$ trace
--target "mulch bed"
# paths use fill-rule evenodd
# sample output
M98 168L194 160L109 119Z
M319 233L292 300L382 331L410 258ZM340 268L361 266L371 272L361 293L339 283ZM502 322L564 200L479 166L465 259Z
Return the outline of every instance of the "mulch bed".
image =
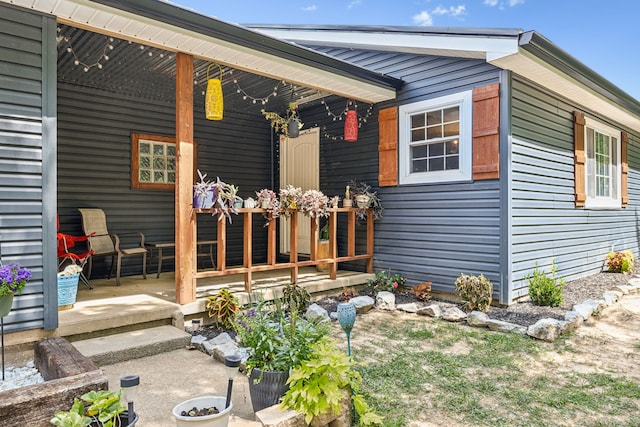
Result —
M487 313L490 318L504 321L524 326L529 326L544 318L551 318L563 320L566 312L571 310L573 306L589 299L600 299L605 292L614 288L619 285L628 283L631 275L619 273L599 273L583 278L567 282L563 289L564 302L558 307L535 306L528 298L506 307L491 306ZM460 308L462 304L437 298L426 301L419 300L411 293L406 291L396 293L396 304L415 303L420 307L432 304L436 304L443 308L455 306ZM328 296L314 302L329 312L336 311L337 306L341 301L338 295L334 296ZM193 332L194 335L204 335L209 339L213 338L222 332L229 332L212 324L201 327L198 331ZM369 289L363 289L359 294L375 297L374 293ZM639 271L640 263L636 263L634 270Z

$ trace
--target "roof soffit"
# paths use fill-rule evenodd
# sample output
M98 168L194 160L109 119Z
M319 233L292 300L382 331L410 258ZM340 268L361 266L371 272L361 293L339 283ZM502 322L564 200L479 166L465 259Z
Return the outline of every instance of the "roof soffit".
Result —
M242 70L272 78L284 80L318 90L350 98L373 103L393 99L395 95L395 89L381 84L375 84L340 70L331 70L331 64L324 67L317 67L307 61L298 61L281 57L193 31L141 16L92 1L84 0L0 0L12 4L56 16L59 22L96 32L118 37L171 51L189 53L198 58L223 64ZM326 57L338 69L339 61L334 58ZM315 51L312 55L323 56ZM299 47L293 49L307 49Z

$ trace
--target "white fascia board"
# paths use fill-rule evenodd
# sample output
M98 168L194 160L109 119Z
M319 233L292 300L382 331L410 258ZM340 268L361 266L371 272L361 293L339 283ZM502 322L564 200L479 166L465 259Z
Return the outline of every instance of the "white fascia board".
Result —
M289 82L352 99L373 103L394 99L396 94L394 89L371 84L345 75L324 70L239 45L127 12L87 0L0 0L4 2L56 16L57 21L98 33L133 41L171 51L186 53L205 60L215 62L253 73Z
M640 117L630 113L591 89L528 52L521 49L519 53L492 61L493 65L520 75L561 96L572 101L588 110L593 111L636 132L640 132Z
M438 55L471 58L494 59L518 52L518 37L494 37L482 35L475 36L434 34L424 33L393 33L370 31L341 31L286 29L257 28L257 30L267 35L302 44L314 44L361 49L406 52L418 54Z

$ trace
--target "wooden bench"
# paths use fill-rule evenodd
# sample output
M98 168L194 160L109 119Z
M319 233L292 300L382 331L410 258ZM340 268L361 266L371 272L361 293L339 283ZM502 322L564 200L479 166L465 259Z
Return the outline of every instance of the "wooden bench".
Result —
M149 260L150 264L153 257L153 251L157 249L158 265L157 274L156 278L158 279L162 268L162 260L175 258L175 242L145 242L145 246L149 251L150 255ZM197 252L198 259L202 257L208 258L211 262L213 269L216 269L216 266L213 255L213 247L217 245L217 240L204 240L197 242ZM164 249L174 249L169 253L165 253Z

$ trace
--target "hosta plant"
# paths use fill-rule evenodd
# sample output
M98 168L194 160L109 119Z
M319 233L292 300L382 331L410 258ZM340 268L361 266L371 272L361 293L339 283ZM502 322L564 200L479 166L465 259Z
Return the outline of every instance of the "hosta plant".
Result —
M239 300L227 289L222 289L214 295L209 296L205 306L208 311L209 317L214 318L218 324L226 329L233 329L235 320L239 307Z
M468 312L475 310L486 312L490 307L492 299L493 285L482 273L480 276L461 274L456 280L455 284L456 290L460 297L463 304L463 309Z

